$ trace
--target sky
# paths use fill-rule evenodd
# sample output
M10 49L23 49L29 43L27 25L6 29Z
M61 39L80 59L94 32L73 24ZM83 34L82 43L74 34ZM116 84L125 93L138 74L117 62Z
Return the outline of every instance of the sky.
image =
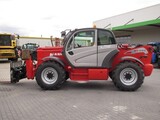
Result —
M110 17L128 12L146 7L158 4L160 4L160 0L0 0L0 32L11 33L15 33L20 35L21 36L48 37L52 36L55 37L60 37L60 32L66 29L74 29L79 28L92 27L94 21Z

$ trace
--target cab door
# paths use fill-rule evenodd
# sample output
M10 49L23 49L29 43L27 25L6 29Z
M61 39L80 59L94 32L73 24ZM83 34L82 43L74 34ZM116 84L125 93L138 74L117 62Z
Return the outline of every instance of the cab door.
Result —
M114 36L112 32L108 30L98 29L97 34L97 41L98 51L97 49L98 53L98 66L101 67L110 68L111 66L113 56L117 54L118 52L116 41Z
M69 63L74 67L97 67L97 46L95 41L96 35L96 30L94 29L82 29L77 31L72 35L68 41L68 42L65 48L65 55L68 60Z

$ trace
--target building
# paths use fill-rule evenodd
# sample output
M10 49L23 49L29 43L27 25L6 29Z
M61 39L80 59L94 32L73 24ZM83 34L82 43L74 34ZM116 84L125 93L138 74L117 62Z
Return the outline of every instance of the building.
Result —
M32 37L20 36L19 40L18 41L18 45L21 46L24 44L29 43L36 43L40 45L41 46L51 46L51 42L50 38L38 37Z
M62 41L58 38L52 38L53 41L51 43L51 38L41 37L34 37L20 36L20 38L18 40L17 44L18 46L22 46L23 44L30 43L35 43L39 45L40 47L44 47L53 46L51 45L56 46L60 46L61 43L57 43Z
M126 13L111 17L96 21L92 22L98 27L96 28L102 28L111 29L114 33L116 37L118 43L125 43L142 44L146 44L151 41L159 41L160 43L160 4L158 4L153 6L152 6L141 9Z

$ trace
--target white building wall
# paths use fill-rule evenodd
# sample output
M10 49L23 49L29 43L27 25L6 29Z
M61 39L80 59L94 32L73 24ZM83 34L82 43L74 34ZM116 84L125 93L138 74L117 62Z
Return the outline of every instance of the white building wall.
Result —
M131 42L135 44L147 44L149 42L160 42L160 28L158 29L152 29L142 30L138 30L132 33L131 38Z
M160 19L160 4L159 4L152 6L141 9L126 13L111 17L96 21L92 22L98 27L96 28L100 28L113 29L111 28L116 27L131 24L147 21L153 20ZM131 37L127 37L130 39L123 40L121 40L128 43L139 44L146 44L151 41L160 42L160 28L156 27L155 27L151 29L149 27L147 28L144 27L144 28L140 30L140 29L133 30L133 32L122 32L118 33L118 36L127 36L129 35ZM118 42L118 39L117 40Z
M160 18L160 4L159 4L152 6L137 10L123 14L122 14L108 18L107 18L100 20L92 22L99 28L110 28L124 25L128 23L129 24L130 24L146 21L153 20L159 18Z
M131 33L130 33L129 37L123 37L120 39L117 38L117 42L119 43L123 43L136 44L146 44L150 42L160 42L160 28L157 28L153 29L137 30Z
M48 46L52 46L50 38L40 38L32 37L34 38L30 37L20 37L20 39L18 41L18 45L21 46L24 44L29 43L36 43L40 45L41 47Z

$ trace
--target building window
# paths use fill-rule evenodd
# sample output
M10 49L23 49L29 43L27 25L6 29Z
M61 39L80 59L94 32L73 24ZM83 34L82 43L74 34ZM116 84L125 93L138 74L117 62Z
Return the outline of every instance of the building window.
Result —
M118 36L117 35L116 40L118 44L129 43L131 42L131 36L129 35L127 36Z

